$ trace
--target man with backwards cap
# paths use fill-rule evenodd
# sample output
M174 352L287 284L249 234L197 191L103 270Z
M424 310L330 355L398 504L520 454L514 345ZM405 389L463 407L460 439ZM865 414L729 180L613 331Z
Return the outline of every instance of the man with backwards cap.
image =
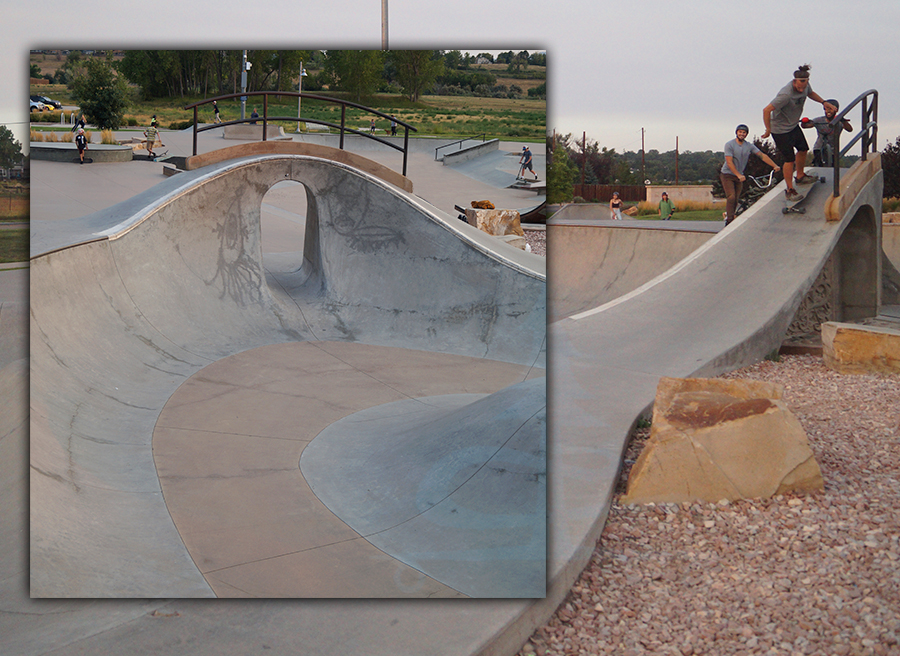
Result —
M720 177L726 196L726 211L725 222L726 226L733 220L736 206L741 193L745 177L743 173L751 154L757 155L777 172L780 168L772 159L753 144L746 140L750 130L747 125L741 124L736 127L736 138L726 143L724 148L725 162L720 172Z

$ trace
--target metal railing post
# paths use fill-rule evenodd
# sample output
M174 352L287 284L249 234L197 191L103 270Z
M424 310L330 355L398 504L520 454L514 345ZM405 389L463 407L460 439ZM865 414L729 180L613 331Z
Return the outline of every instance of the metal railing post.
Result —
M403 160L402 175L405 177L407 173L408 149L409 129L406 125L404 131L404 139Z
M263 139L264 143L267 139L267 110L268 92L263 97L264 103L263 126Z
M341 106L341 116L340 139L340 143L339 148L343 151L344 145L344 135L345 125L346 105L342 103Z
M198 106L193 107L193 155L196 156L197 155L198 123Z

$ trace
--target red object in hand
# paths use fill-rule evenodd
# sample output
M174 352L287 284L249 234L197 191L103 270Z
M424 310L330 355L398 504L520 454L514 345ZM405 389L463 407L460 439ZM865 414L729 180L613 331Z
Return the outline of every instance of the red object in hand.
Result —
M801 120L801 122L808 122L811 120L806 117L803 117Z

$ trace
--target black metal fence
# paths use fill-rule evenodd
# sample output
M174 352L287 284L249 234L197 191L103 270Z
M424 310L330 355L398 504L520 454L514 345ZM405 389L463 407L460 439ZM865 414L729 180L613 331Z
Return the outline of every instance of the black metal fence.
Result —
M836 115L829 124L832 128L832 146L834 154L839 152L839 156L834 157L833 194L837 198L840 194L840 160L856 142L861 141L861 160L867 160L868 154L877 152L877 124L878 90L870 89L859 96L851 103ZM843 131L842 121L850 111L857 105L861 105L862 117L860 130L841 151L840 145L840 138Z
M403 153L402 173L405 177L407 172L409 145L409 131L417 132L416 128L394 117L374 109L352 102L334 98L301 92L279 91L257 91L224 95L207 99L188 105L184 109L193 109L193 155L197 155L197 135L201 132L231 125L262 122L262 140L267 141L267 124L272 121L302 122L326 126L338 130L340 135L339 149L344 149L344 137L347 133L359 135L373 140ZM289 97L323 101L341 106L341 120L340 124L297 116L270 116L268 110L268 100L270 96ZM221 122L205 126L199 126L198 111L200 107L214 102L236 98L261 97L263 104L263 112L261 116ZM346 127L346 111L347 107L359 109L367 113L393 121L404 128L403 147L372 133Z

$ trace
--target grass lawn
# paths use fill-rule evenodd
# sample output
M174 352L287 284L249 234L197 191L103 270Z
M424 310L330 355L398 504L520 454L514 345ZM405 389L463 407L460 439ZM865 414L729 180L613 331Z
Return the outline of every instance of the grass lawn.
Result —
M676 211L673 217L673 220L691 221L722 221L723 219L722 214L724 210L724 207L720 209L687 211L681 212Z
M20 228L18 229L6 229L0 230L0 263L25 262L29 260L29 228Z
M546 101L541 99L505 99L462 96L424 96L414 104L399 94L378 94L360 102L413 125L419 131L412 136L436 135L441 137L460 138L485 133L486 137L542 143L546 137ZM193 119L193 111L184 111L184 106L202 99L197 97L143 101L135 95L125 113L123 128L133 125L147 127L152 115L156 115L163 129L180 129L181 125ZM301 102L301 117L339 124L341 114L339 105L304 98ZM270 116L297 116L297 97L270 98L268 110ZM71 94L64 85L31 86L31 93L40 93L72 105ZM347 126L356 129L368 129L372 115L363 111L347 108ZM219 102L222 119L229 120L239 119L241 107L239 99ZM31 127L43 130L66 130L70 128L59 125L59 111L44 113L49 122L34 122ZM262 98L249 96L246 108L247 117L254 107L262 115ZM213 121L211 106L204 106L199 113L199 121L209 123ZM386 133L390 125L389 120L376 118L376 129L382 134ZM324 91L313 93L349 100L345 93ZM275 122L290 132L296 131L296 122Z
M0 221L21 221L29 219L29 196L27 194L0 194Z

